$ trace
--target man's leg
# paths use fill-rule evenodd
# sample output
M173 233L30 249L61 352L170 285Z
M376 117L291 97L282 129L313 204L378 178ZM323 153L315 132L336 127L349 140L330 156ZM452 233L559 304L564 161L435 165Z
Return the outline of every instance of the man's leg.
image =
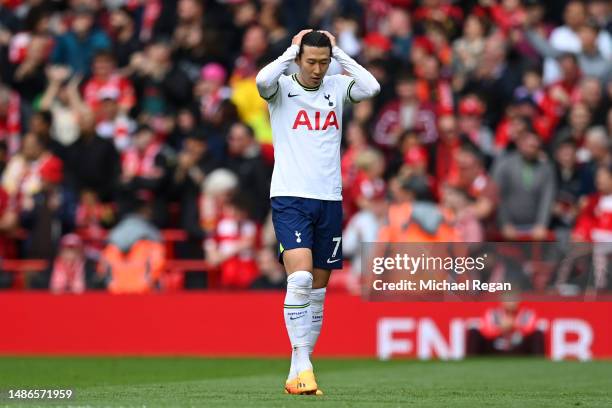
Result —
M308 206L308 200L296 197L275 197L271 199L272 213L272 219L277 240L280 244L279 253L279 259L283 264L287 273L287 291L284 304L284 316L287 330L292 346L292 353L291 366L287 381L286 388L291 393L297 393L298 376L299 372L312 367L308 356L311 320L310 313L310 294L312 287L312 240L313 236L312 219ZM292 386L290 391L287 387L291 382Z
M323 320L324 303L326 292L326 287L330 277L331 271L329 270L318 268L314 268L313 282L310 300L311 319L310 342L310 353L312 354L322 328Z
M342 236L342 201L320 201L319 209L317 220L314 226L313 248L312 252L314 272L313 289L311 293L311 309L312 323L310 341L312 354L320 333L323 322L324 299L325 301L326 289L331 273L331 269L342 269L342 248L341 244Z
M308 248L297 248L283 251L283 262L288 275L287 282L287 292L284 304L284 310L285 322L292 346L292 355L291 366L288 379L294 379L301 371L313 369L309 357L311 325L311 305L310 300L313 282L312 267L312 251Z

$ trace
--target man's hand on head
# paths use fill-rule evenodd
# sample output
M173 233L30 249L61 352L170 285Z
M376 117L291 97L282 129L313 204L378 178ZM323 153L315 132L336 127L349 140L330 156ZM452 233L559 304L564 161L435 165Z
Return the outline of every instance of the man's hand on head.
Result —
M292 45L298 45L298 47L301 43L303 36L312 31L314 30L310 29L306 29L301 31L293 37L292 41Z
M319 30L319 32L320 32L327 36L330 40L332 47L332 48L336 46L336 40L334 36L330 33L327 31L323 30Z

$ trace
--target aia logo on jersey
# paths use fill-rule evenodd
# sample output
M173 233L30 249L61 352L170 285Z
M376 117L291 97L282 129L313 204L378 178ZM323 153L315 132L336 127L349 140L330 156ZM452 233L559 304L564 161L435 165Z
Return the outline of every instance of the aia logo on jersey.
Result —
M295 130L299 127L304 126L309 130L326 130L331 127L334 127L339 130L339 126L337 118L335 111L329 111L321 126L321 122L322 116L322 112L316 111L313 118L309 117L306 110L300 110L297 114L292 128Z

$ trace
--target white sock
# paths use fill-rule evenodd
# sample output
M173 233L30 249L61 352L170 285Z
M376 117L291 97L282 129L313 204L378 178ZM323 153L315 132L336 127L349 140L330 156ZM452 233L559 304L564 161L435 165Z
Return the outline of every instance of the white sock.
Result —
M312 354L313 351L321 331L321 329L323 322L323 317L324 303L326 292L326 288L318 288L316 289L312 289L310 299L311 322L310 339L310 353Z
M309 358L311 325L310 302L310 295L312 288L312 274L307 271L297 271L288 275L287 282L287 291L284 303L284 316L287 330L291 343L293 351L292 356L292 362L289 375L289 379L294 378L299 372L313 368Z

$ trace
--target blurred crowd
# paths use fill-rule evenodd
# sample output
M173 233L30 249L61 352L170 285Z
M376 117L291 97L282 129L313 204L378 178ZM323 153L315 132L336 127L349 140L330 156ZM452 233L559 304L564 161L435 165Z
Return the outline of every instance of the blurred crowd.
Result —
M258 95L254 79L259 69L284 52L297 31L307 27L334 32L341 48L367 68L383 86L378 96L348 108L344 122L342 162L345 216L344 253L349 269L359 270L359 242L507 241L608 242L612 239L612 5L606 0L174 0L0 0L0 258L49 260L49 269L27 284L60 292L104 288L118 292L139 292L163 288L166 258L205 259L209 267L220 269L220 285L229 288L279 288L285 283L282 268L276 261L276 244L269 218L269 186L274 157L267 105ZM179 287L206 287L206 273L186 273ZM184 237L169 248L163 238L166 230L184 230ZM13 286L13 273L0 274L0 286ZM341 73L339 66L332 64L329 73ZM350 273L343 284L356 284Z

